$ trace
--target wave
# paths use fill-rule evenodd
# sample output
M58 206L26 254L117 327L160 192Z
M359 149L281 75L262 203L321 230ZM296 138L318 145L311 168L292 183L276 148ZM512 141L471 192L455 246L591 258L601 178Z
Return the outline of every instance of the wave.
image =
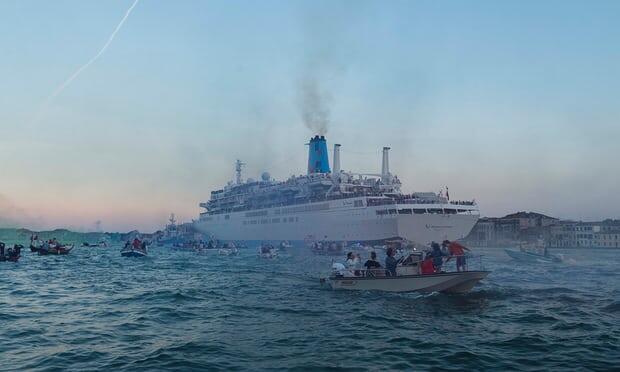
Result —
M602 309L604 312L613 313L619 313L620 311L620 301L615 301L603 307Z

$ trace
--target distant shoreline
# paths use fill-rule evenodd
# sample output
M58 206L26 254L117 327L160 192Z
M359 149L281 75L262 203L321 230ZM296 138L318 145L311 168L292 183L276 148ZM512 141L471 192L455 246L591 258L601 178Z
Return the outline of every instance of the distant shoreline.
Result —
M615 250L620 251L620 248L616 247L547 247L548 250L605 250ZM466 245L467 247L477 249L518 249L518 246L506 246L502 247L490 246L480 246Z

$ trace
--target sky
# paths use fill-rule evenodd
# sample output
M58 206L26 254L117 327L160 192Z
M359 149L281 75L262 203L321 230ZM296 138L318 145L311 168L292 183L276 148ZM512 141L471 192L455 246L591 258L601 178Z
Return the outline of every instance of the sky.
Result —
M536 211L563 218L590 220L620 217L620 21L620 1L185 1L139 0L105 51L51 100L50 96L74 73L99 53L135 0L86 1L0 0L0 226L93 230L98 220L105 231L154 230L162 227L172 211L184 222L196 218L209 193L234 178L234 160L247 162L244 176L257 178L265 170L278 179L305 172L308 140L321 126L329 145L342 143L342 169L376 173L380 168L382 146L391 146L390 169L402 179L404 191L437 191L449 185L451 198L476 199L484 216L498 216L521 210Z

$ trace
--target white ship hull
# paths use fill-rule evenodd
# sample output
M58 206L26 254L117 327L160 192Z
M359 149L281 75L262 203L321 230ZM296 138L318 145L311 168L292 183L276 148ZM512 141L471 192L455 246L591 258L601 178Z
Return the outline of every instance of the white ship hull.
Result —
M358 242L371 242L397 238L403 238L420 245L429 245L432 241L440 242L445 239L454 240L466 237L480 217L476 206L457 206L450 204L396 204L376 206L366 206L364 198L356 199L344 199L274 208L212 215L204 214L195 222L195 226L200 232L211 235L220 240L227 241L295 241L320 240ZM435 212L415 213L411 210L431 210ZM444 209L450 212L445 214Z

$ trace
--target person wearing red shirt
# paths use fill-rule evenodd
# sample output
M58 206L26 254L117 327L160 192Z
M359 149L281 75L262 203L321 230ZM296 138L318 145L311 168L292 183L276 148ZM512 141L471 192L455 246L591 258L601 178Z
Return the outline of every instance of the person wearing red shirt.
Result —
M456 264L457 272L465 271L466 260L465 255L465 251L471 251L466 247L457 242L451 242L447 240L444 240L443 245L448 247L450 257L445 261L448 262L454 255L456 258Z
M433 257L429 254L431 253L427 253L426 257L423 261L421 265L421 272L423 275L426 274L433 274L435 271L433 263Z

